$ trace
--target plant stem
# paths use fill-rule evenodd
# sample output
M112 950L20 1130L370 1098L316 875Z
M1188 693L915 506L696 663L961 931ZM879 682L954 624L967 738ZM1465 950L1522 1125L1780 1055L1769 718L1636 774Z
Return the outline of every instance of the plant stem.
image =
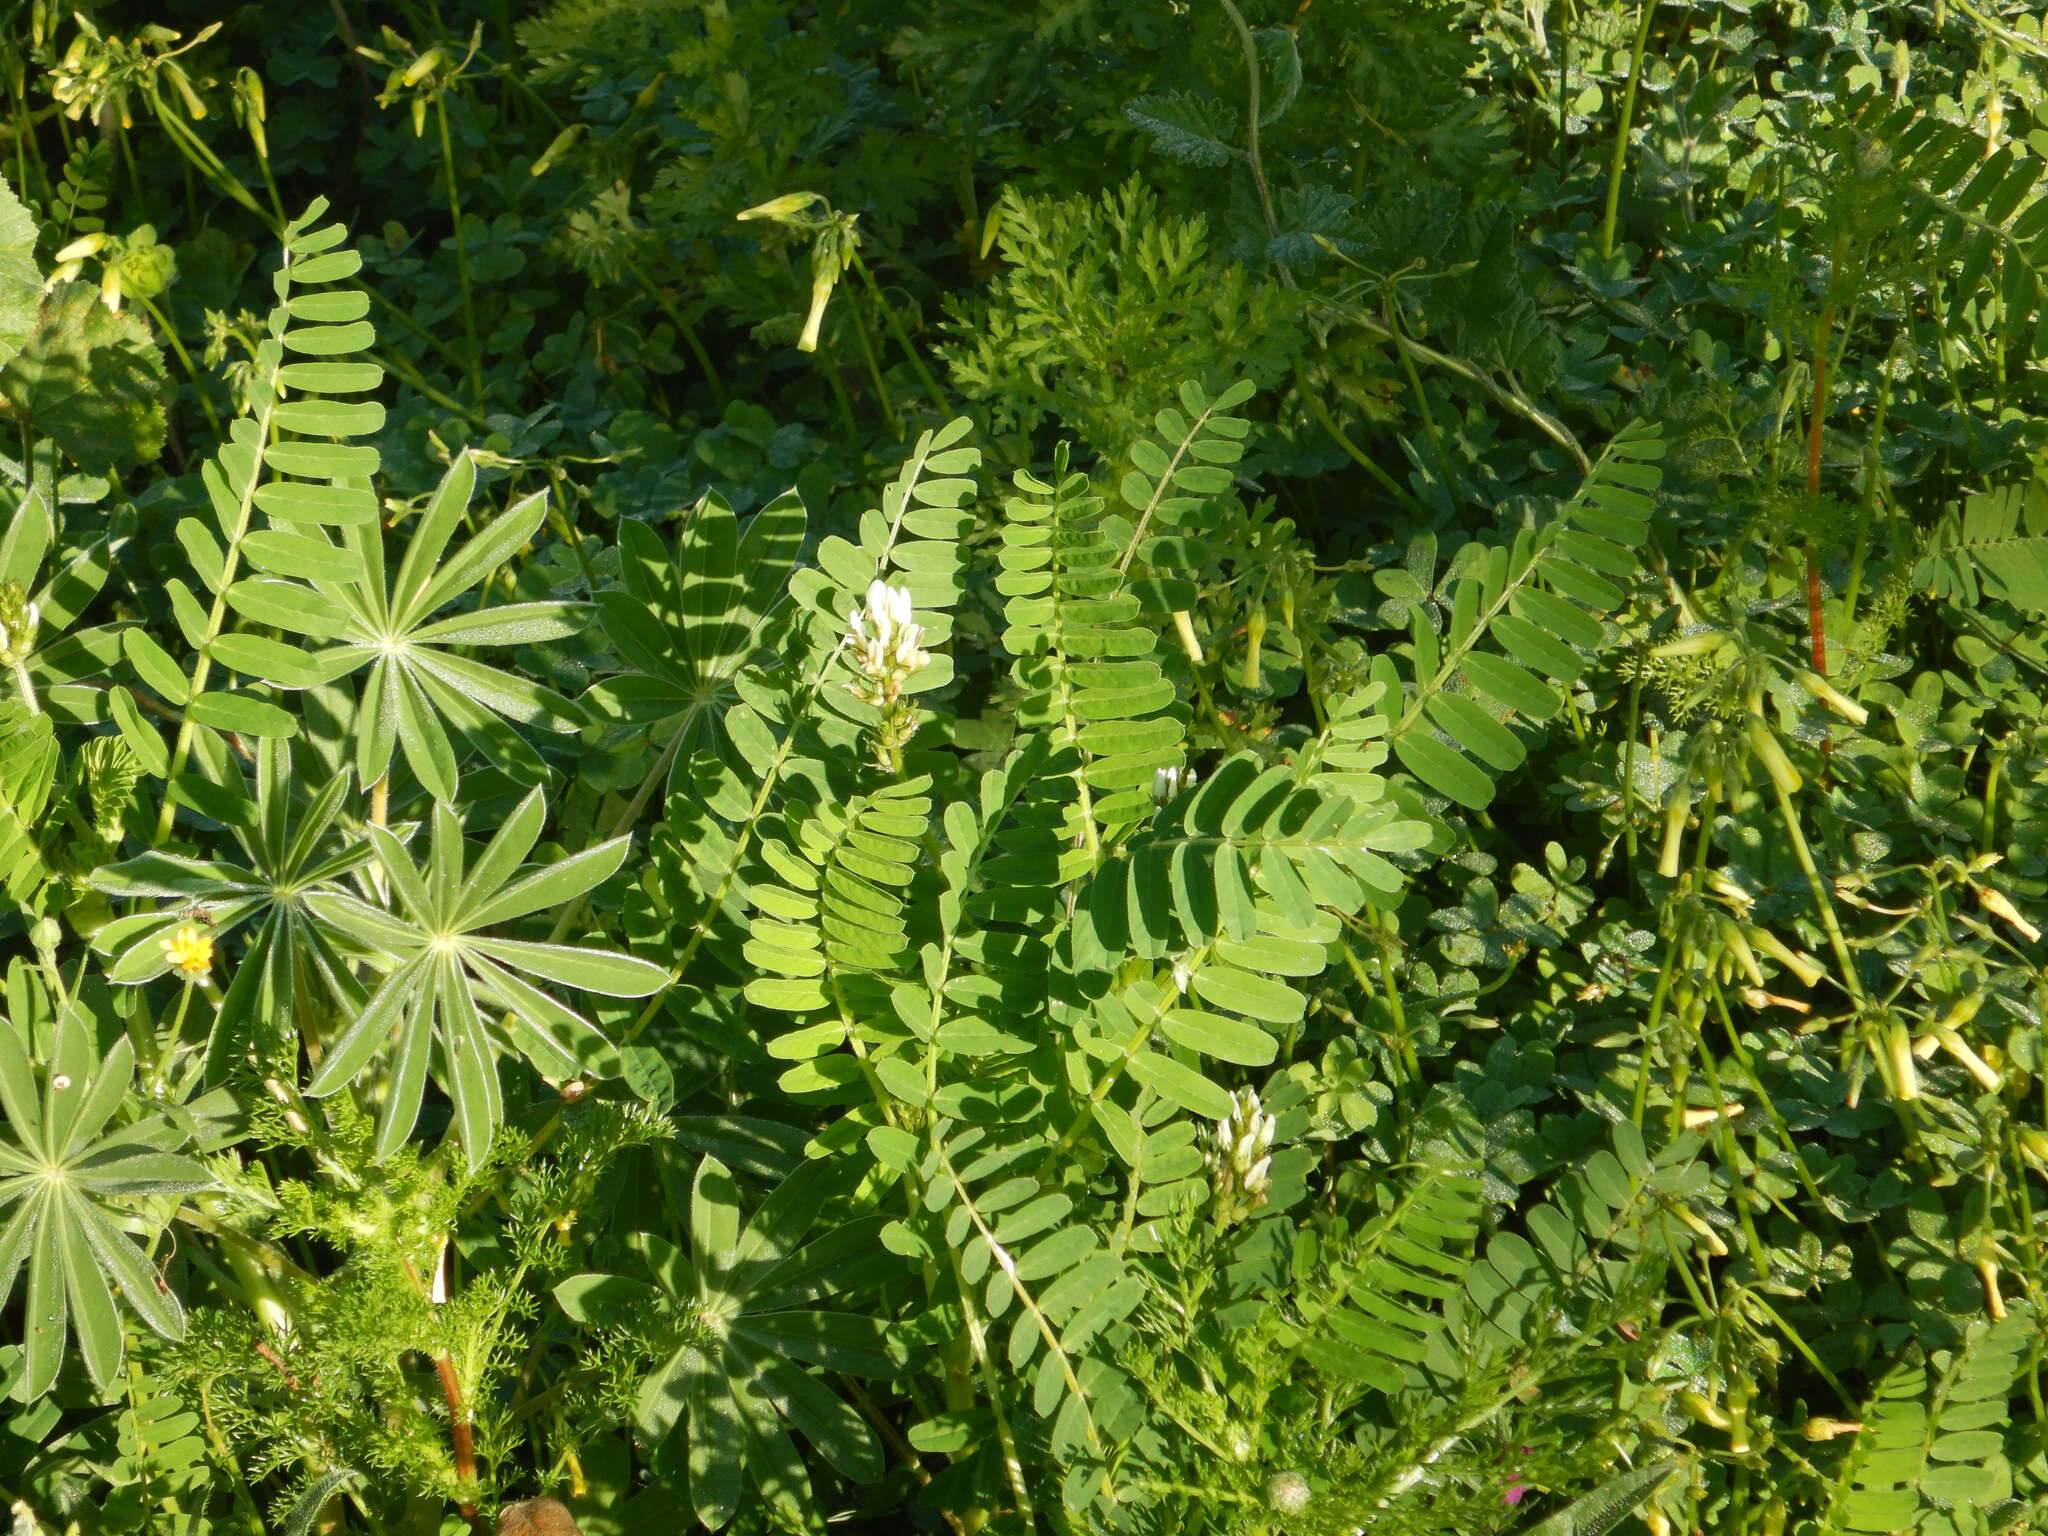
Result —
M1262 110L1261 66L1256 42L1235 0L1219 0L1238 36L1245 61L1247 77L1246 154L1269 240L1277 234L1277 223L1263 166L1260 134ZM1291 273L1282 267L1279 274L1288 287L1293 286Z
M852 254L852 264L867 286L891 335L895 339L935 405L943 409L948 398L886 299L883 291L856 246Z
M1648 35L1653 21L1657 0L1640 0L1639 19L1632 52L1630 68L1621 103L1609 172L1601 236L1600 253L1603 261L1612 259L1621 186L1626 163L1627 149Z
M193 389L207 418L213 436L218 440L226 435L214 406L204 388L204 380L175 329L161 310L149 298L136 294L135 298L151 316L192 380Z
M472 280L444 93L437 93L434 101L442 166L447 185L448 203L452 222L465 331L468 345L467 368L473 399L480 410L484 405L484 389L481 369L480 346L476 324Z
M1839 983L1860 1009L1867 999L1857 969L1838 920L1827 885L1819 871L1789 792L1773 777L1771 785L1789 841L1810 888L1818 915L1843 974Z
M715 407L723 413L728 399L720 375L694 327L628 254L624 263L640 283L643 296L649 298L675 326L700 366Z

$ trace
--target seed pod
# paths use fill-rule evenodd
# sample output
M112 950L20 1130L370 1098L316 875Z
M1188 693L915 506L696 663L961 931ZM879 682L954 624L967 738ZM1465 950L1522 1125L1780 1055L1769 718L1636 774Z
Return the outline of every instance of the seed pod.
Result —
M443 51L438 46L430 48L416 58L405 69L400 77L401 86L409 88L416 85L434 71L444 60Z
M1814 987L1826 974L1825 968L1804 952L1791 949L1768 930L1756 925L1743 924L1743 933L1753 948L1764 952L1793 972L1804 986Z
M1683 868L1683 838L1689 819L1689 805L1683 798L1674 795L1664 808L1664 824L1658 867L1659 876L1668 879L1677 879Z
M1673 1208L1673 1214L1686 1226L1699 1236L1703 1244L1714 1257L1726 1257L1730 1251L1725 1242L1711 1225L1681 1204ZM1725 1429L1729 1425L1717 1422L1713 1427Z
M1654 657L1665 658L1704 654L1719 650L1728 642L1728 636L1723 630L1707 629L1663 642L1650 648L1649 654Z
M1845 1434L1860 1432L1863 1427L1860 1422L1818 1417L1808 1419L1802 1429L1803 1437L1812 1442L1826 1442Z
M1750 714L1744 721L1745 732L1752 754L1764 769L1780 792L1788 796L1796 793L1804 782L1768 724L1760 714Z
M1732 955L1751 984L1759 989L1765 986L1765 979L1755 955L1742 930L1742 926L1731 917L1715 913L1715 928L1727 952Z
M1995 1321L2002 1321L2007 1314L1999 1282L1999 1269L1995 1259L1988 1256L1978 1260L1976 1267L1985 1292L1987 1313Z
M1912 1038L1902 1021L1894 1017L1885 1028L1885 1046L1891 1066L1898 1098L1903 1102L1919 1098L1919 1080L1912 1047Z
M1985 909L2011 926L2029 943L2038 942L2042 935L2041 929L2023 915L2003 893L1992 887L1973 884L1972 888L1981 904Z
M1695 1391L1682 1389L1677 1395L1678 1404L1696 1421L1710 1428L1725 1431L1733 1427L1735 1421L1725 1408Z
M579 123L568 126L556 135L541 155L530 168L529 176L538 177L546 173L583 135L586 125Z
M1795 674L1802 687L1828 708L1845 719L1859 726L1868 723L1868 710L1840 691L1825 677L1811 671L1802 671Z
M1938 1028L1935 1033L1939 1047L1967 1069L1986 1093L1998 1093L2002 1086L2002 1078L1954 1029Z
M99 253L107 244L108 237L102 232L92 232L72 241L55 253L53 260L60 265L77 261Z

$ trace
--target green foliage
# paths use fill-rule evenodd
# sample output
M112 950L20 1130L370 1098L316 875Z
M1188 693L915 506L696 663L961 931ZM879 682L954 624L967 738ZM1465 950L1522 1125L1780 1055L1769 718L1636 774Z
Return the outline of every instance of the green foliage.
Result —
M2048 864L2048 436L2042 430L2048 37L2023 0L1908 7L1488 7L1461 0L620 4L232 7L0 3L7 156L0 224L0 1164L0 1487L16 1536L444 1536L559 1496L589 1536L696 1529L1240 1536L1465 1533L2023 1531L2048 1523L2040 1321Z
M1251 281L1241 267L1215 268L1206 218L1170 216L1143 183L1135 179L1098 199L1037 197L1008 192L989 217L1005 267L982 302L957 309L952 326L961 338L950 361L956 381L969 396L987 402L994 425L1030 430L1050 416L1066 422L1098 451L1115 452L1135 437L1152 403L1168 398L1181 379L1218 385L1241 374L1264 386L1286 373L1301 342L1298 319L1284 294Z
M183 1335L185 1319L176 1296L161 1292L147 1262L118 1224L142 1198L201 1190L213 1182L203 1166L177 1152L186 1139L169 1120L127 1116L135 1068L134 1049L124 1037L98 1057L88 1028L75 1012L61 1018L40 1075L13 1030L0 1031L0 1101L6 1109L11 1141L0 1147L0 1207L14 1207L0 1235L0 1300L8 1296L26 1267L25 1333L16 1396L31 1401L51 1389L71 1339L93 1383L104 1392L117 1383L125 1352L120 1310L124 1307L167 1339Z

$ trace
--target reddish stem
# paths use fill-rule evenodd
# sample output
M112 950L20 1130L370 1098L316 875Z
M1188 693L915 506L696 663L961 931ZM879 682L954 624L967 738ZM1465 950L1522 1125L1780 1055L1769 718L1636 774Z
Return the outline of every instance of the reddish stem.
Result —
M446 1353L435 1356L435 1366L451 1418L451 1432L456 1472L459 1479L466 1484L474 1482L476 1471L472 1428L466 1417L462 1396L451 1359ZM465 1500L457 1502L460 1513L476 1527L478 1510L474 1504Z

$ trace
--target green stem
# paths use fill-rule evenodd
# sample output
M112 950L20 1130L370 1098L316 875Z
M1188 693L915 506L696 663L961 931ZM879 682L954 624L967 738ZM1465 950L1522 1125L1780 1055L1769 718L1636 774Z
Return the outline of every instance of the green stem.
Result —
M639 281L642 294L653 302L675 326L700 367L716 408L723 413L727 398L721 377L694 327L629 254L625 259L625 265Z
M1277 224L1263 165L1260 134L1262 109L1261 68L1255 39L1234 0L1220 0L1238 36L1245 59L1247 78L1246 155L1269 239L1277 234ZM1279 273L1287 286L1293 286L1291 274L1283 267Z
M1608 179L1601 237L1601 256L1604 262L1613 256L1620 190L1626 162L1627 148L1649 31L1653 22L1656 0L1641 0L1638 26L1634 42L1629 73L1621 103Z
M886 299L883 291L856 247L852 257L854 267L866 284L882 315L885 324L935 404L943 409L948 398Z
M203 378L174 328L160 309L148 297L133 295L153 319L193 382L193 392L198 398L215 439L225 438L224 430L211 400L205 391Z
M440 150L452 223L465 330L468 346L467 369L473 398L480 409L484 404L479 342L475 316L472 280L444 93L435 95L435 109Z
M891 437L900 439L903 435L903 428L880 368L879 361L867 326L861 315L859 306L852 302L849 294L847 305L866 368L877 393L877 397Z
M1840 985L1861 1008L1866 998L1854 961L1839 923L1827 885L1819 871L1788 792L1774 777L1771 782L1782 820L1797 860L1809 885L1817 912L1843 974Z
M1442 482L1447 488L1454 485L1441 437L1406 338L1395 316L1393 301L1390 295L1385 304L1386 326L1396 344L1396 350L1417 405Z

